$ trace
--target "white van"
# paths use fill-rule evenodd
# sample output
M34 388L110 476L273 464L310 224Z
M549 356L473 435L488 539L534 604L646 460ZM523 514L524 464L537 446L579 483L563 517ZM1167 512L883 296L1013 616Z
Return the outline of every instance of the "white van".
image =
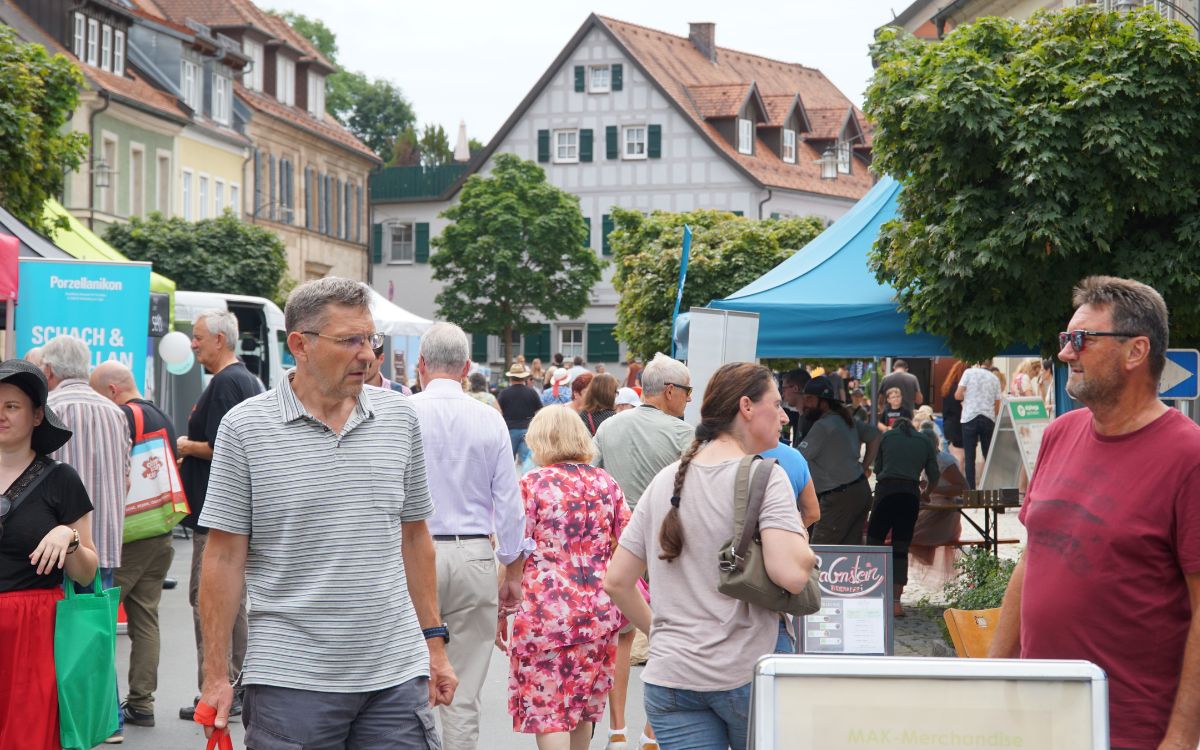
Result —
M257 376L268 390L275 387L286 371L295 364L287 347L284 314L275 303L266 298L208 292L177 291L175 295L175 330L190 336L195 315L206 309L224 309L233 313L238 320L239 336L234 352L251 372ZM158 401L169 414L180 435L186 434L186 423L192 408L211 377L198 363L189 372L179 376L173 375L160 368L157 378L159 384Z

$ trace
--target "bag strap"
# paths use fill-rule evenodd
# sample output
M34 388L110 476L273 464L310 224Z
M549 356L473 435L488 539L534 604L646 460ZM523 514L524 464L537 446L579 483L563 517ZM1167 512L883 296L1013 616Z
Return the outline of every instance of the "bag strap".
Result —
M589 411L584 414L586 414L589 426L593 435L595 434L596 428L592 415Z
M13 497L7 516L11 516L23 502L60 463L56 460L41 456L37 456L26 471L33 469L36 464L40 462L44 465L21 490L16 498ZM17 482L21 481L25 474L24 472Z
M144 416L141 406L131 401L126 403L133 414L135 430L134 443L140 442L144 436Z
M737 499L735 507L735 564L739 570L743 569L745 556L751 542L758 531L759 518L765 495L766 486L776 462L775 459L762 459L758 456L752 455L743 458L739 465ZM754 460L762 460L761 464L754 473L752 479L748 476ZM738 511L742 508L741 529L736 528Z

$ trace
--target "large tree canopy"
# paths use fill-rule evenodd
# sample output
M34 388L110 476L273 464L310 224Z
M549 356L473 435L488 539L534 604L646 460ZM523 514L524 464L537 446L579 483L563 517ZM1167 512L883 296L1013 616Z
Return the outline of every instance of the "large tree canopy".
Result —
M47 234L50 228L43 212L45 200L61 192L66 174L77 169L86 155L88 139L85 134L69 131L65 126L78 103L83 78L72 63L62 55L50 56L42 45L21 43L11 28L0 25L0 204L26 224Z
M1099 273L1132 277L1157 287L1171 307L1174 337L1194 340L1200 333L1200 274L1200 96L1200 45L1186 28L1148 9L1125 14L1107 13L1088 6L1038 14L1024 24L990 17L956 30L939 43L922 42L893 29L882 32L872 51L878 67L866 101L866 113L876 124L873 148L876 169L903 182L898 218L884 226L871 259L878 278L897 288L900 306L914 328L945 336L958 356L986 357L1016 342L1049 349L1070 315L1070 289L1081 277Z
M508 153L495 156L495 167L488 176L472 175L463 186L459 202L441 214L452 222L433 242L438 251L431 256L435 279L446 283L436 298L440 315L470 331L504 334L506 366L512 361L512 331L533 332L532 315L539 314L548 319L579 317L588 303L591 289L600 279L602 265L594 250L587 246L587 231L576 197L548 183L540 166Z
M746 285L791 256L820 233L825 224L817 217L758 220L743 219L725 211L699 210L687 213L655 212L648 217L637 211L613 208L614 229L609 239L617 261L613 284L621 296L618 303L616 336L633 354L646 360L658 352L670 352L672 317L681 259L684 224L690 225L693 235L681 310L705 305L713 299L722 298Z

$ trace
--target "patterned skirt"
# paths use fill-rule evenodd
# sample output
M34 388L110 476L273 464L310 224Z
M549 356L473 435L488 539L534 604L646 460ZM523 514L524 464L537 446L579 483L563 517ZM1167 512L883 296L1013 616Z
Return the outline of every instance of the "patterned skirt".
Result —
M509 713L513 716L514 730L525 733L571 732L582 722L598 722L603 718L607 697L613 685L617 639L617 631L612 631L598 639L557 649L512 656L509 681Z

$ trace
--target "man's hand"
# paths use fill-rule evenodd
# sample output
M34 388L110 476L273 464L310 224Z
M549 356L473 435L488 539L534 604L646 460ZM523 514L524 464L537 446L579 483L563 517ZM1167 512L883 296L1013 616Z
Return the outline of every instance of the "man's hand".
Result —
M445 652L444 642L440 639L429 639L430 665L430 702L431 706L444 705L450 705L458 684L458 680Z
M507 643L508 637L508 619L502 613L498 618L495 643L496 647L503 653L508 654L508 649Z
M202 691L201 702L207 704L215 709L216 715L212 725L205 725L205 737L211 737L215 729L227 729L229 714L233 700L233 688L228 678L206 679Z
M499 613L502 617L516 613L520 605L522 594L522 577L525 559L523 555L500 570L498 580L498 591Z
M179 458L182 458L188 455L191 448L192 442L185 436L180 436L177 440L176 452Z

